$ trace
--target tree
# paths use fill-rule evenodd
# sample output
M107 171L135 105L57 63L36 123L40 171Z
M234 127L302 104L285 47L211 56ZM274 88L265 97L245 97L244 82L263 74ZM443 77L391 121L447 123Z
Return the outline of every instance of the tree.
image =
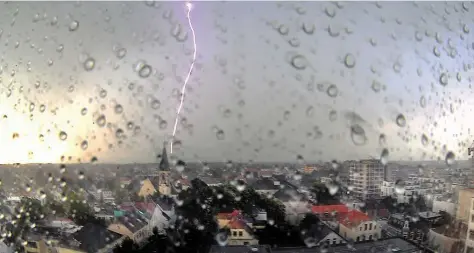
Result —
M138 253L139 251L139 245L137 245L134 241L129 238L126 238L124 241L113 249L113 253Z
M311 191L315 196L318 205L328 205L339 204L339 196L341 191L338 191L336 194L332 195L331 194L328 189L326 185L320 182L317 182L313 184Z
M68 214L71 219L78 225L84 225L88 223L92 223L106 226L105 225L105 221L96 217L93 213L89 205L85 202L83 197L71 191L68 194L69 207Z

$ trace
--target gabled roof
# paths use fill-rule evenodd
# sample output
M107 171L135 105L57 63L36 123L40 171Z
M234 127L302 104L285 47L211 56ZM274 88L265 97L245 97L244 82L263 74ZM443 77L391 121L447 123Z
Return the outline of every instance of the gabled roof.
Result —
M279 190L280 188L280 186L275 184L275 180L270 178L265 178L257 180L256 181L252 183L252 187L256 190Z
M113 232L109 230L105 227L97 224L88 223L73 235L73 238L79 242L80 244L79 248L87 252L97 252L101 249L117 240L122 237L120 234Z
M356 210L352 210L340 216L339 217L339 223L347 227L352 228L356 227L362 223L362 222L371 221L370 217L364 213L361 212Z
M313 205L311 209L312 212L316 214L321 214L328 213L330 214L334 212L340 214L349 212L349 208L345 205Z

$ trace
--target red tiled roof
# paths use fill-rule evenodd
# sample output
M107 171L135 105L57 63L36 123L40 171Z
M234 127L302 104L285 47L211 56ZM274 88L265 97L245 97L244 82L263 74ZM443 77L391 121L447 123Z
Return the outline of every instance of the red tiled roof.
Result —
M339 213L337 214L347 213L349 212L349 208L345 205L323 205L319 206L313 205L311 209L313 213L317 214L321 214L328 213L330 214L334 212Z
M371 220L369 216L364 213L361 212L356 210L352 210L340 216L339 217L339 223L345 226L350 228L357 227L360 223L364 222L369 221Z
M239 210L234 210L233 212L229 213L218 213L217 216L218 219L229 219L229 220L239 216L241 215L241 211Z
M230 229L247 229L248 226L247 225L245 222L239 219L232 219L226 226Z

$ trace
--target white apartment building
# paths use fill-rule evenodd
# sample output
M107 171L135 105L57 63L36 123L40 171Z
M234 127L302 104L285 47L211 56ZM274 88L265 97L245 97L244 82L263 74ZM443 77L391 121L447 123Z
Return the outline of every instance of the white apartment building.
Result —
M363 199L369 199L374 198L380 195L380 191L382 183L384 179L384 167L379 160L372 159L368 160L354 161L349 164L349 182L352 187L353 185L353 192L356 197Z

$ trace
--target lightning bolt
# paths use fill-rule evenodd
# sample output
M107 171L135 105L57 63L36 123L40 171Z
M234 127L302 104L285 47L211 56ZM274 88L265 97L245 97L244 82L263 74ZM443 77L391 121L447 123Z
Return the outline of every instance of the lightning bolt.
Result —
M187 15L188 24L192 32L193 46L194 50L193 51L193 56L191 64L189 68L188 72L181 89L180 102L176 112L175 120L173 129L172 134L172 139L170 143L170 152L172 155L173 151L173 142L174 142L181 111L184 103L185 94L186 92L186 88L190 78L193 71L196 60L197 50L195 31L193 27L192 21L191 18L191 11L193 7L192 3L188 2L185 5L187 9Z

